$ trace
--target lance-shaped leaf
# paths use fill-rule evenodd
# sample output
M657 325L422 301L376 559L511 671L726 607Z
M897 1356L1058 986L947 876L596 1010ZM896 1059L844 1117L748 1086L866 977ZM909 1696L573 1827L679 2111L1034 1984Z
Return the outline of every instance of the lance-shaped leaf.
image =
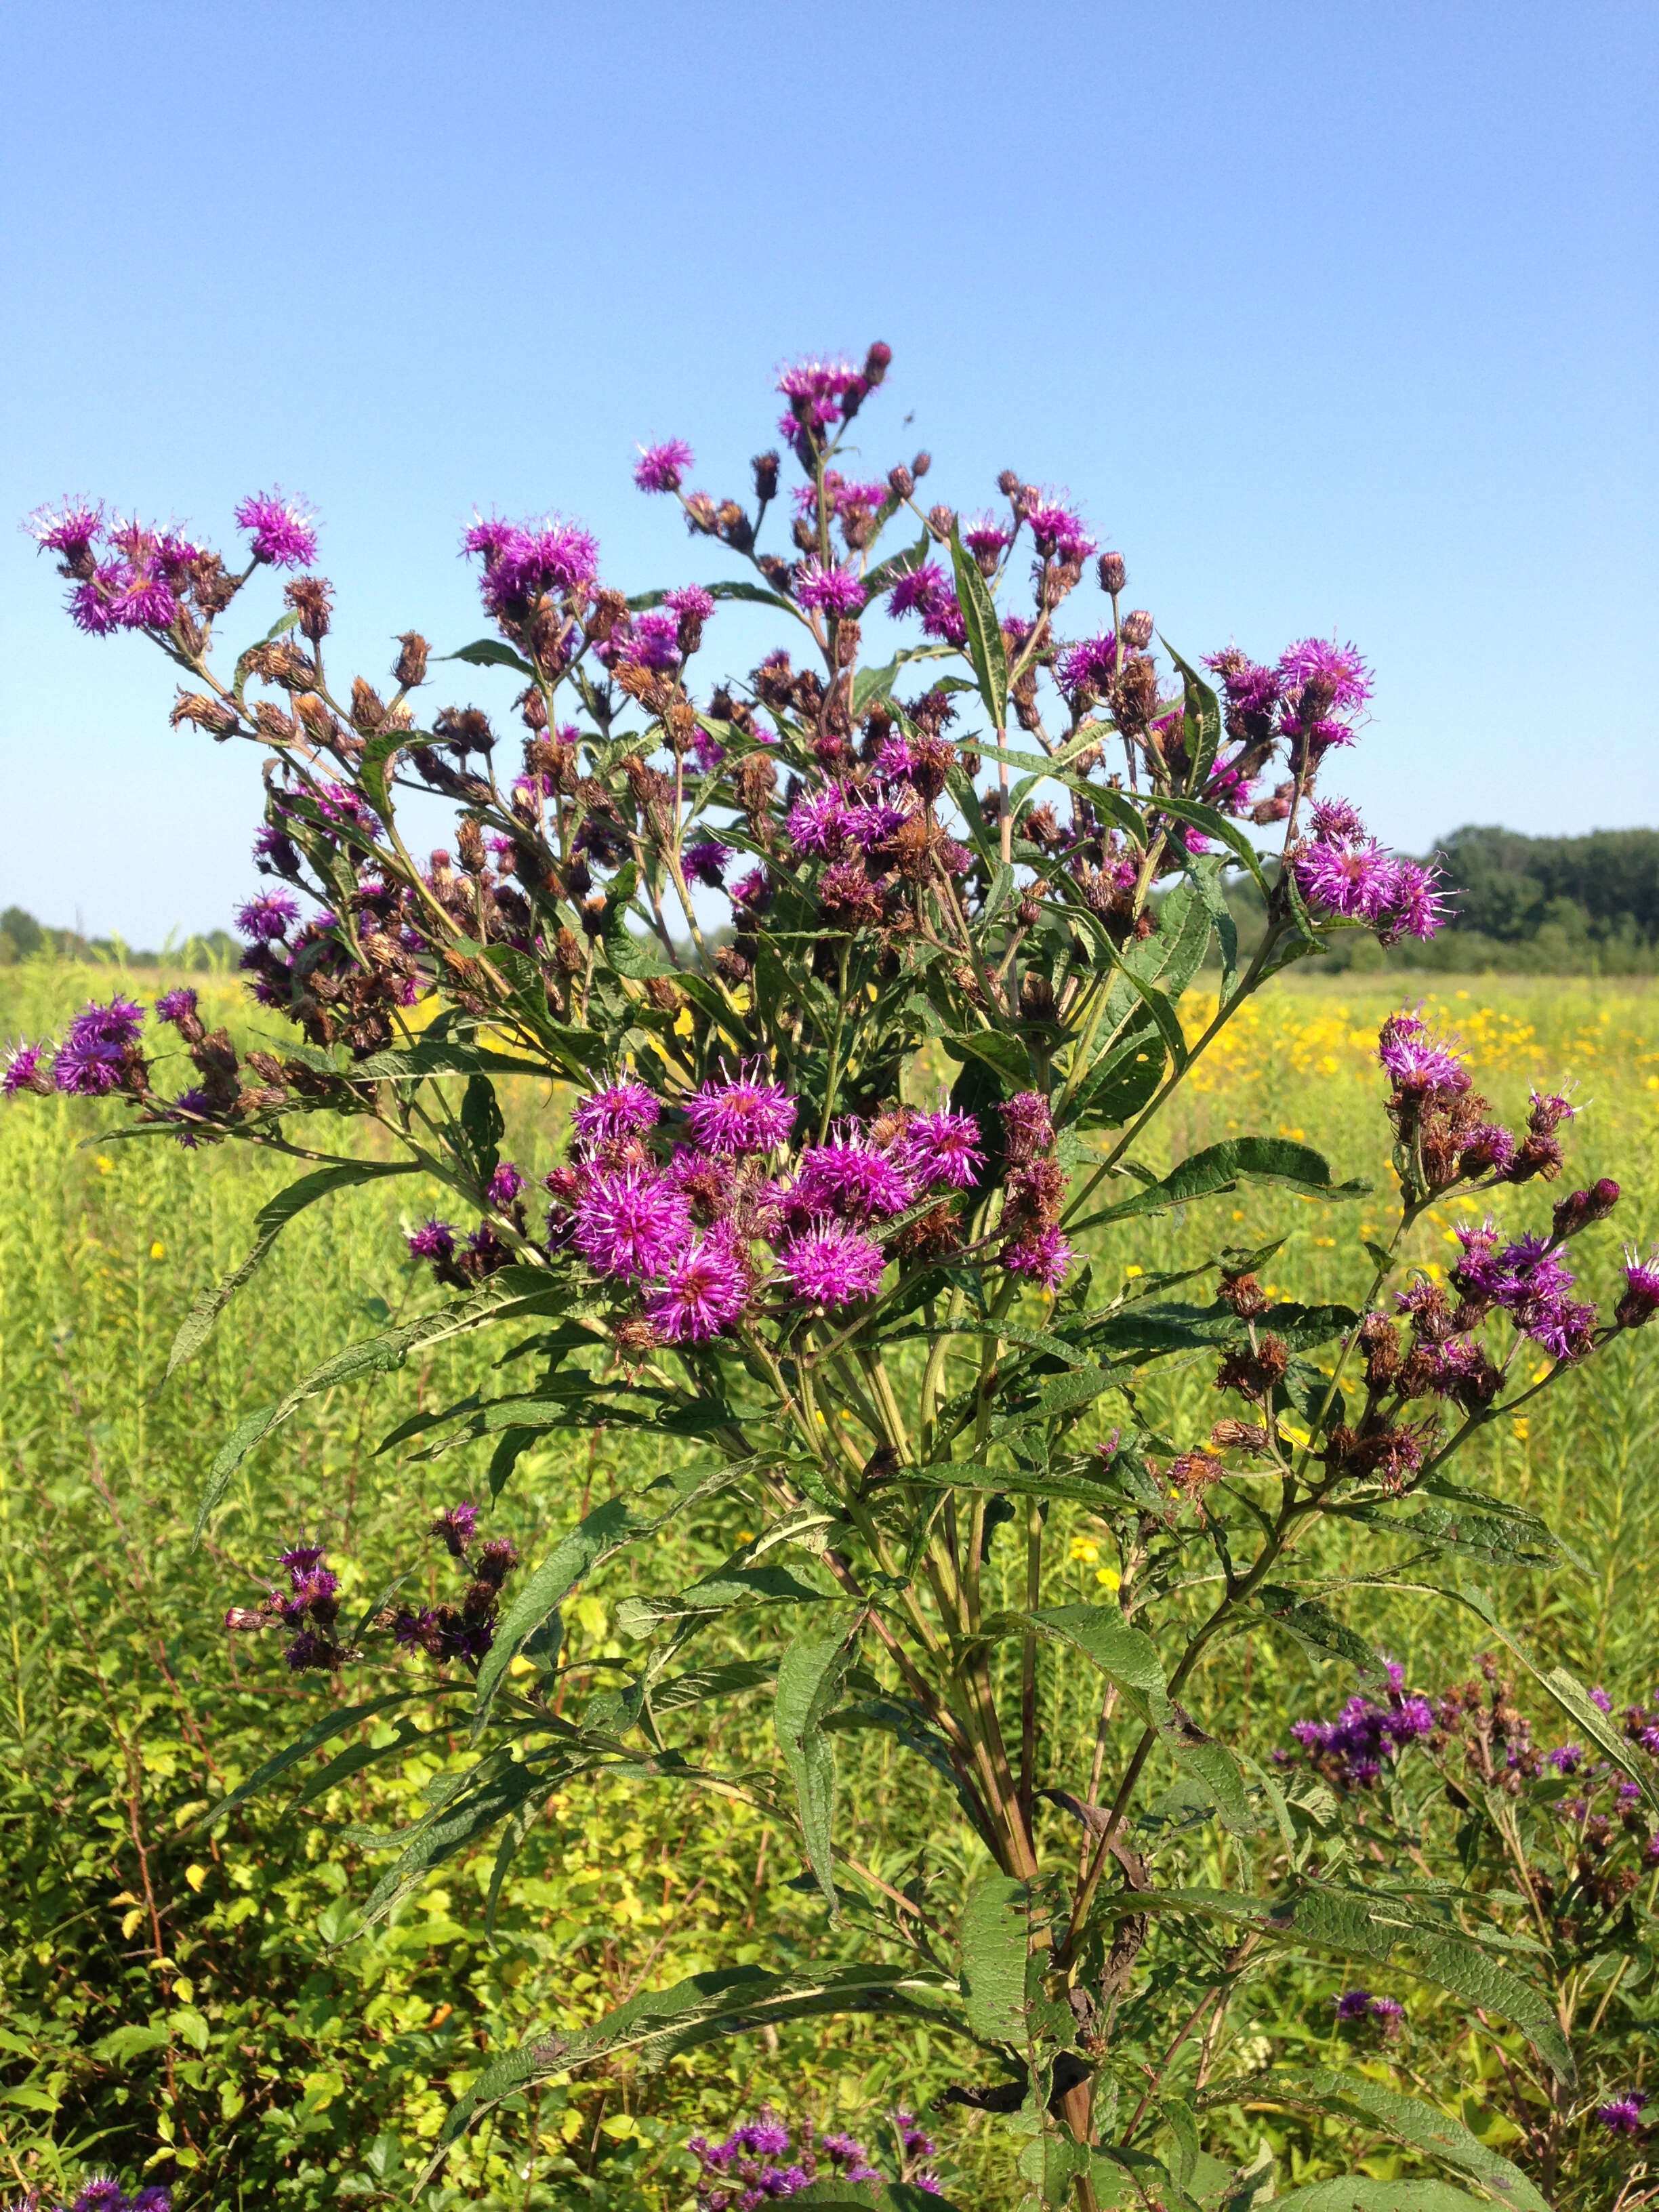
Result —
M1483 1589L1465 1586L1439 1594L1452 1597L1472 1611L1527 1669L1574 1723L1611 1760L1639 1785L1650 1805L1659 1810L1659 1786L1656 1786L1651 1762L1636 1758L1634 1748L1608 1717L1594 1702L1586 1686L1565 1667L1544 1667L1524 1643L1500 1622L1491 1595Z
M983 1876L971 1886L965 1903L960 1936L961 1984L969 2032L981 2042L1024 2046L1027 2040L1026 1990L1029 1940L1029 1883L996 1873Z
M1000 733L1006 726L1009 676L1006 644L991 595L976 562L962 544L958 527L952 524L951 546L957 600L963 615L968 649L986 708L995 730Z
M435 1312L347 1347L314 1370L276 1401L245 1418L213 1462L196 1517L195 1539L198 1542L212 1513L246 1455L306 1401L341 1382L369 1374L391 1371L402 1364L411 1349L486 1325L493 1320L556 1310L568 1295L545 1271L518 1266L506 1268L476 1291Z
M447 2151L489 2107L528 2084L556 2073L574 2072L620 2051L636 2051L641 2070L655 2070L678 2055L721 2038L802 2018L836 2013L865 2013L921 2019L935 2026L959 2030L959 2021L938 2001L950 1993L943 1977L914 1968L905 1971L872 1963L793 1975L769 1973L753 1966L695 1974L662 1990L643 1992L574 2036L554 2031L529 2043L483 2073L448 2115L431 2172Z
M617 1609L617 1625L625 1633L643 1637L665 1621L707 1617L745 1603L825 1602L825 1594L804 1583L781 1565L720 1569L676 1595L625 1597Z
M1288 2195L1273 2198L1273 2212L1480 2212L1488 2200L1478 2200L1454 2185L1440 2180L1413 2181L1376 2180L1361 2175L1328 2179L1293 2190Z
M1221 1744L1204 1735L1170 1697L1164 1673L1152 1639L1128 1624L1117 1607L1079 1604L1024 1613L1003 1613L985 1623L984 1634L994 1638L1031 1632L1066 1644L1082 1653L1099 1671L1117 1684L1126 1705L1155 1732L1178 1764L1206 1790L1224 1825L1237 1834L1254 1834L1261 1827L1232 1756Z
M1183 741L1188 761L1188 789L1192 798L1200 798L1218 753L1222 732L1222 715L1218 696L1175 649L1163 638L1159 639L1182 677L1183 684Z
M480 1666L472 1730L475 1740L484 1725L501 1683L517 1655L592 1568L632 1542L662 1528L683 1506L708 1495L732 1478L732 1469L720 1469L713 1475L665 1477L641 1493L613 1497L586 1516L524 1582L498 1626L491 1648Z
M279 1777L308 1759L324 1744L360 1723L398 1705L455 1693L458 1686L429 1685L388 1692L372 1699L330 1711L260 1766L240 1785L200 1816L204 1825L211 1826L258 1794Z
M532 679L536 672L532 665L513 648L500 640L486 638L473 642L450 654L433 656L435 659L457 661L477 666L501 665Z
M1281 2103L1288 2108L1367 2120L1400 2142L1467 2173L1515 2212L1550 2212L1546 2200L1520 2168L1490 2148L1462 2123L1431 2105L1372 2081L1358 2071L1322 2069L1310 2075L1263 2073L1231 2081L1202 2096L1205 2106L1262 2101Z
M907 2183L893 2181L854 2182L837 2178L815 2180L792 2193L792 2201L820 2212L954 2212L949 2200L939 2194Z
M836 1776L834 1745L823 1725L836 1703L856 1642L859 1622L849 1630L820 1635L805 1631L793 1639L779 1665L775 1704L775 1728L795 1791L806 1855L832 1912L838 1908L832 1873L832 1838Z
M363 1928L374 1924L423 1881L428 1872L487 1834L532 1796L570 1768L553 1771L548 1765L486 1761L486 1778L477 1787L462 1792L414 1831L411 1840L370 1894L364 1908Z
M1402 1948L1413 1955L1416 1972L1479 2009L1497 2014L1518 2027L1556 2077L1570 2086L1576 2078L1571 2049L1547 1992L1490 1956L1474 1938L1424 1916L1407 1895L1322 1882L1305 1884L1273 1899L1194 1887L1162 1892L1115 1892L1095 1908L1103 1914L1186 1912L1255 1927L1352 1958L1383 1965Z
M307 1207L337 1190L394 1176L418 1171L415 1163L361 1162L337 1163L301 1177L264 1203L255 1217L256 1242L238 1267L198 1298L174 1337L163 1380L167 1379L204 1344L220 1313L263 1264L284 1227Z
M1091 1214L1081 1227L1115 1221L1231 1192L1243 1181L1274 1183L1328 1202L1357 1199L1369 1193L1373 1186L1362 1179L1334 1184L1328 1164L1315 1148L1292 1139L1246 1135L1212 1145L1182 1162L1165 1176L1114 1206Z

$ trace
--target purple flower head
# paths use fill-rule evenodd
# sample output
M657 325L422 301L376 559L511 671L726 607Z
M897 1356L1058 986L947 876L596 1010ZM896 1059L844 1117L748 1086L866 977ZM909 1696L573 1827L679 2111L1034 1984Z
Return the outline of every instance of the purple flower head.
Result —
M1392 2029L1404 2020L1404 2007L1399 2001L1385 1996L1373 1996L1370 2001L1369 2009L1372 2017L1383 2024L1386 2028Z
M1525 1327L1525 1334L1559 1363L1567 1364L1583 1357L1592 1349L1598 1315L1594 1303L1563 1298L1546 1299L1535 1316Z
M827 1215L860 1223L901 1213L915 1195L909 1178L899 1164L855 1133L836 1134L828 1145L807 1148L801 1156L797 1179L789 1194L793 1208L811 1216Z
M791 807L786 821L788 836L797 853L830 857L840 852L846 834L848 811L838 791L833 787L817 792L802 793Z
M453 1258L456 1231L448 1223L432 1218L407 1236L407 1243L411 1258L437 1261L447 1261Z
M302 1628L286 1648L283 1656L290 1670L295 1674L310 1671L333 1671L340 1666L345 1656L329 1632Z
M1637 1245L1625 1247L1622 1269L1626 1286L1615 1310L1617 1320L1625 1327L1642 1327L1659 1309L1659 1244L1656 1244L1644 1260Z
M614 642L619 658L640 666L656 671L673 670L680 662L678 619L671 613L652 611L633 616L628 633Z
M1571 1776L1577 1772L1584 1757L1583 1747L1576 1743L1568 1743L1555 1747L1545 1754L1545 1762L1562 1776Z
M1350 843L1320 838L1297 856L1293 864L1297 885L1309 902L1327 913L1346 920L1374 921L1393 902L1399 871L1394 857L1372 841Z
M1048 1103L1036 1092L1021 1092L1000 1104L998 1109L1004 1126L1006 1145L1011 1160L1025 1161L1051 1147L1055 1135Z
M165 993L155 1002L155 1011L158 1018L165 1023L179 1024L196 1014L198 1003L198 994L192 988L180 986Z
M290 1546L277 1555L277 1565L288 1571L293 1589L297 1591L306 1578L316 1571L325 1557L325 1546L301 1542Z
M1492 1173L1501 1176L1513 1161L1517 1146L1512 1134L1500 1125L1488 1122L1477 1125L1464 1139L1459 1155L1459 1167L1464 1176Z
M1434 1091L1460 1092L1470 1088L1471 1079L1457 1054L1455 1040L1435 1037L1415 1012L1402 1011L1387 1018L1379 1033L1377 1059L1399 1093L1410 1095Z
M464 551L483 556L485 568L480 586L485 607L498 618L524 611L544 593L568 592L574 586L593 582L598 572L598 544L590 532L555 514L526 525L510 525L495 519L477 522L464 537Z
M256 495L243 501L234 512L237 526L250 535L254 558L274 567L288 568L305 567L315 559L318 541L311 514L301 503L286 499L278 489Z
M894 831L908 821L916 804L915 795L901 783L885 798L864 783L846 793L841 809L842 831L862 852L872 852L877 845L884 845Z
M769 2106L763 2106L759 2119L744 2121L741 2126L734 2128L727 2139L732 2150L750 2151L756 2158L783 2158L789 2150L789 2131Z
M823 2135L819 2140L819 2146L837 2166L867 2164L867 2153L862 2143L845 2132Z
M298 920L300 909L297 902L288 892L270 891L249 902L237 910L234 919L239 933L252 940L268 942L282 939Z
M1280 656L1277 673L1285 688L1315 694L1322 717L1334 710L1357 712L1367 704L1372 694L1372 679L1367 665L1355 646L1340 647L1335 641L1309 638L1292 645Z
M1530 1091L1529 1127L1534 1133L1549 1134L1562 1122L1573 1121L1583 1109L1574 1104L1565 1094L1540 1094L1534 1087Z
M972 1188L984 1160L977 1121L972 1114L942 1111L915 1115L906 1128L903 1142L905 1164L917 1183L965 1189Z
M441 1510L431 1525L431 1533L441 1539L452 1557L459 1560L464 1557L473 1539L479 1516L477 1506L469 1502L463 1502Z
M851 568L824 566L813 556L802 563L795 573L794 594L801 606L837 617L855 616L864 608L867 595L856 573Z
M686 585L668 591L664 596L664 605L681 618L690 618L701 623L708 621L715 612L716 602L712 593L703 586Z
M492 1209L501 1211L512 1205L526 1187L526 1178L513 1163L502 1160L494 1170L487 1192L488 1203Z
M111 2177L95 2177L85 2184L74 2201L72 2212L126 2212L127 2200L120 2185Z
M1602 1686L1596 1685L1589 1692L1589 1700L1604 1714L1611 1714L1613 1702L1611 1696Z
M32 512L24 526L35 539L39 550L58 552L68 565L83 562L104 531L105 517L102 503L67 497L54 507L47 504Z
M71 1095L94 1096L105 1095L119 1084L128 1048L136 1042L142 1024L143 1010L135 1002L118 996L106 1006L91 1001L71 1022L53 1062L52 1079L58 1091Z
M1647 2100L1646 2093L1638 2090L1632 2090L1596 2108L1595 2117L1600 2124L1610 2133L1630 2137L1644 2131L1641 2115Z
M691 1238L690 1207L685 1197L656 1176L631 1169L594 1173L574 1207L574 1243L583 1257L600 1273L625 1278L651 1279L665 1275Z
M1352 2022L1364 2019L1368 2015L1372 2001L1371 1993L1361 1987L1342 1992L1334 2001L1335 2016L1340 2022Z
M1322 840L1346 843L1365 838L1364 824L1358 810L1346 799L1334 798L1316 800L1310 809L1310 822L1316 836Z
M872 514L879 510L890 499L890 488L884 480L872 480L868 482L837 481L833 487L835 511L841 517L860 508ZM830 476L836 472L826 472L826 486Z
M1279 670L1252 662L1237 646L1205 656L1205 665L1219 678L1225 695L1231 726L1240 718L1245 718L1237 732L1261 736L1279 703L1284 686Z
M50 1068L45 1062L49 1046L21 1040L10 1050L0 1083L0 1091L9 1098L21 1091L45 1092L51 1085Z
M661 1115L659 1102L643 1084L632 1079L625 1079L600 1090L576 1105L572 1117L577 1136L586 1144L595 1145L642 1133L656 1125Z
M775 888L765 868L755 868L730 887L729 896L735 908L739 909L745 919L750 920L766 911L773 901Z
M1067 564L1080 565L1096 549L1095 542L1086 533L1079 518L1057 500L1047 499L1028 508L1025 518L1031 530L1037 551L1045 559L1054 558Z
M112 600L119 580L117 572L101 568L95 575L76 584L68 595L69 611L74 623L84 634L92 636L106 636L118 626L112 611Z
M205 1091L192 1086L168 1103L173 1111L198 1117L204 1120L212 1118L212 1103ZM182 1148L193 1151L198 1148L201 1139L201 1133L188 1123L183 1123L172 1132Z
M798 1104L781 1085L767 1079L763 1060L742 1064L736 1077L708 1080L685 1103L685 1115L697 1145L708 1152L723 1155L765 1152L786 1144L793 1128Z
M927 605L939 594L946 592L950 588L941 567L930 561L914 569L901 572L888 589L889 612L896 618L915 611L925 611Z
M1406 933L1425 941L1435 936L1449 918L1449 909L1443 894L1443 879L1438 869L1395 856L1392 862L1392 879L1378 915L1390 937Z
M994 565L1012 542L1012 533L1005 523L988 513L970 518L960 532L963 544L979 563Z
M1061 690L1070 696L1085 689L1098 694L1106 690L1116 669L1118 653L1116 637L1111 633L1093 638L1079 641L1064 649L1055 665L1055 677Z
M142 2189L130 2202L127 2212L171 2212L172 2200L170 2190L164 2186L153 2185Z
M748 1300L749 1285L743 1262L729 1235L716 1231L694 1241L677 1261L660 1286L650 1291L645 1310L659 1338L664 1342L704 1341L716 1335L740 1316Z
M825 1224L792 1239L779 1254L779 1266L800 1300L837 1309L875 1294L884 1263L878 1245L842 1224Z
M1000 1263L1008 1273L1037 1282L1048 1290L1057 1290L1064 1281L1074 1256L1073 1249L1056 1226L1037 1231L1027 1231L1003 1249Z
M683 854L683 864L687 876L711 889L722 887L724 871L732 858L732 849L714 840L702 840L686 847Z
M686 473L694 467L694 453L689 443L683 439L672 439L658 445L639 448L641 458L634 469L634 481L637 489L649 494L671 494L679 490Z

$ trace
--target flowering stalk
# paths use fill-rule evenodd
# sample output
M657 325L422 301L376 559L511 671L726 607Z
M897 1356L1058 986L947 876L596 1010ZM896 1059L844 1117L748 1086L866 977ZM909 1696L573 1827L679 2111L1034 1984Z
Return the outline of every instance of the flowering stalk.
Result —
M533 1326L505 1395L424 1412L392 1438L423 1458L487 1443L493 1495L538 1440L608 1425L682 1438L695 1463L590 1511L529 1574L459 1506L435 1530L469 1580L455 1601L346 1622L319 1547L290 1546L279 1582L230 1626L284 1628L296 1672L386 1660L408 1697L471 1697L479 1759L374 1889L371 1918L502 1823L507 1856L552 1792L617 1769L742 1799L793 1829L830 1912L856 1887L868 1956L833 1972L697 1978L483 2076L446 2138L535 2070L574 2070L629 2043L642 2008L659 2049L728 2025L866 2008L938 2021L980 2051L954 2101L1013 2111L1040 2139L1044 2194L1090 2205L1188 2123L1170 2081L1331 1881L1262 1848L1255 1893L1197 1900L1163 1880L1148 1790L1177 1778L1239 1839L1292 1826L1243 1746L1220 1742L1182 1702L1225 1638L1328 1623L1316 1574L1276 1583L1322 1519L1343 1516L1419 1548L1443 1540L1442 1464L1480 1424L1522 1401L1508 1379L1523 1340L1565 1376L1659 1310L1659 1265L1633 1252L1611 1318L1577 1298L1563 1254L1618 1201L1610 1182L1559 1201L1546 1231L1472 1230L1450 1297L1420 1281L1381 1304L1424 1208L1449 1192L1513 1193L1559 1176L1569 1101L1539 1097L1522 1132L1493 1121L1455 1048L1402 1013L1382 1034L1401 1212L1362 1310L1272 1301L1245 1251L1216 1250L1203 1304L1134 1284L1102 1298L1074 1239L1263 1181L1332 1203L1359 1194L1299 1139L1240 1136L1158 1173L1138 1152L1195 1061L1271 975L1346 927L1431 935L1443 905L1431 872L1382 852L1322 776L1360 730L1370 678L1353 647L1304 639L1267 665L1229 647L1207 659L1219 690L1157 640L1115 552L1091 571L1111 609L1059 635L1097 547L1070 502L1006 471L1006 516L920 504L927 454L866 483L846 473L848 431L891 366L882 347L784 371L780 437L800 471L784 550L763 542L786 465L770 448L753 463L753 506L696 489L684 440L642 449L635 481L750 574L631 595L604 579L596 539L569 520L477 518L464 538L493 633L441 659L407 631L386 687L324 671L333 598L305 511L272 495L243 504L248 563L77 502L36 518L83 631L143 630L186 675L173 720L269 756L256 862L269 887L238 915L252 995L294 1031L285 1047L241 1052L186 991L88 1007L58 1039L16 1048L4 1088L121 1102L141 1134L288 1150L315 1169L265 1212L256 1261L291 1214L360 1180L418 1172L446 1194L408 1249L447 1297L353 1358L374 1369L449 1334ZM899 1890L837 1837L835 1736L888 1730L944 1788L981 1870L950 1904ZM560 1658L563 1604L613 1553L733 1492L757 1533L691 1588L623 1599L624 1663ZM1130 2031L1147 1950L1170 1920L1234 1929L1218 1960L1193 1958L1185 2027L1153 2051ZM770 1775L722 1775L696 1734L702 1704L770 1685L780 1765ZM539 1180L504 1152L497 1079L550 1078L572 1102L568 1146ZM1066 1602L1044 1519L1056 1500L1086 1505L1119 1546L1115 1599ZM1148 1425L1145 1381L1197 1356L1238 1407L1188 1443ZM790 638L739 679L695 680L708 626L733 597L771 607ZM1037 1727L1045 1673L1088 1664L1103 1677L1098 1731L1071 1757ZM1451 1549L1544 1559L1549 1540L1512 1509L1460 1496ZM522 731L509 769L496 709L416 706L439 666L503 672ZM216 1460L200 1510L216 1512L241 1460L337 1373L330 1362L240 1430ZM266 571L288 571L282 616L226 669L215 627ZM390 1158L295 1146L294 1115L374 1121ZM411 790L453 805L453 839L417 862L398 818ZM1224 887L1231 868L1257 884L1267 927L1242 975ZM1191 1042L1181 1007L1214 938L1224 969L1217 1012ZM735 1669L672 1669L715 1623L756 1655ZM1024 1531L1015 1607L999 1603L998 1526ZM173 1364L192 1353L248 1265L185 1323ZM921 627L879 662L862 631L879 617ZM1346 1942L1384 1907L1345 1875L1349 1907ZM1184 1591L1219 1581L1210 1615L1188 1626ZM883 558L883 533L908 513L921 538Z

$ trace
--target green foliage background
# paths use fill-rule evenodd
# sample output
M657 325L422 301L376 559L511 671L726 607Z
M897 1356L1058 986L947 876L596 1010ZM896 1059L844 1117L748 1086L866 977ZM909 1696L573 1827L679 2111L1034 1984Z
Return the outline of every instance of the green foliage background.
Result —
M191 1366L159 1389L171 1336L196 1293L242 1257L255 1210L292 1172L235 1146L207 1154L102 1134L95 1108L58 1099L15 1103L0 1131L0 2173L52 2190L98 2166L174 2181L180 2206L402 2202L450 2103L483 2063L542 2027L580 2025L633 1991L709 1966L834 1955L837 1941L786 1841L739 1807L622 1787L573 1800L532 1834L507 1883L494 1944L482 1932L489 1859L452 1863L387 1927L354 1940L355 1911L378 1868L364 1835L391 1826L448 1765L453 1748L436 1700L395 1780L343 1778L296 1809L271 1801L208 1833L198 1816L337 1692L284 1674L273 1644L226 1638L223 1608L256 1596L272 1553L301 1528L325 1542L360 1609L398 1571L443 1595L424 1527L439 1504L482 1488L483 1464L412 1465L373 1447L397 1419L483 1379L477 1346L447 1346L378 1389L324 1397L246 1465L210 1542L192 1553L188 1526L206 1460L235 1420L339 1343L431 1297L404 1257L399 1220L422 1210L410 1182L371 1186L303 1217ZM954 2078L951 2053L916 2029L849 2021L715 2045L644 2081L622 2067L504 2111L454 2161L430 2204L677 2206L689 2198L688 2133L723 2127L762 2099L874 2134L895 2101L922 2106ZM1628 1344L1525 1422L1486 1437L1462 1475L1542 1512L1582 1559L1583 1571L1513 1581L1500 1598L1508 1621L1616 1695L1649 1691L1659 1596L1654 1587L1656 1385L1651 1346ZM1492 982L1443 986L1483 1088L1512 1112L1528 1084L1578 1075L1595 1103L1574 1133L1573 1180L1610 1172L1625 1185L1626 1234L1659 1231L1659 1010L1650 990ZM1174 1158L1245 1127L1317 1141L1339 1174L1387 1178L1387 1136L1364 1046L1395 992L1355 975L1278 986L1164 1133ZM687 1448L599 1433L531 1462L500 1507L498 1523L532 1562L587 1505ZM933 1800L885 1738L844 1748L842 1784L870 1867L895 1879L932 1840ZM1310 1961L1283 1974L1231 2021L1221 2069L1332 2055L1333 1968ZM1249 1644L1212 1689L1218 1721L1271 1744L1299 1711L1334 1712L1350 1680ZM1413 2015L1395 2079L1475 2122L1490 2052L1431 2008ZM1301 1203L1274 1275L1304 1297L1350 1295L1364 1279L1357 1211ZM1369 1620L1420 1687L1437 1688L1473 1658L1472 1622L1381 1609ZM112 975L27 961L0 985L0 1032L37 1034ZM1214 1227L1178 1217L1102 1235L1097 1278L1176 1266ZM941 2121L953 2197L988 2211L1011 2191L980 2121ZM509 1148L527 1169L545 1168L564 1140L563 1103L525 1085L509 1100ZM699 1540L678 1530L622 1569L659 1587L713 1563L741 1533L716 1522ZM1320 2124L1268 2118L1261 2125L1297 2177L1328 2171ZM1191 1369L1166 1385L1166 1419L1195 1440L1211 1419L1208 1373ZM1091 1729L1091 1692L1059 1668L1045 1679L1045 1727ZM623 1656L604 1597L576 1603L568 1628L583 1650ZM1237 1201L1237 1243L1276 1232L1286 1201L1271 1193ZM734 1724L754 1761L775 1758L764 1700ZM1071 1532L1079 1597L1100 1573L1083 1520ZM1416 2170L1380 2146L1364 2167L1382 2177ZM217 1012L246 1032L247 1011L228 984ZM1444 1218L1419 1230L1419 1259L1433 1262ZM369 1673L337 1694L372 1696L385 1677Z

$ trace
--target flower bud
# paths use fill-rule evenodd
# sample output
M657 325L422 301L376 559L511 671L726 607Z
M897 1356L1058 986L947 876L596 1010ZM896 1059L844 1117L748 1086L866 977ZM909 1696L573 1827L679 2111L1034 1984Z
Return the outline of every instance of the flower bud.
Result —
M865 381L872 388L883 381L892 358L892 349L884 343L878 341L872 343L868 349L863 372Z
M931 454L925 450L917 453L913 458L911 470L913 477L919 480L927 474L931 467Z
M813 551L817 543L817 532L812 523L805 514L797 515L792 527L792 541L803 554Z
M915 489L915 479L912 471L901 464L890 471L887 481L890 491L894 497L901 501L907 500Z
M1126 644L1133 650L1143 650L1152 642L1155 627L1152 615L1144 609L1133 611L1125 617L1121 626L1121 635Z
M779 486L780 455L776 451L769 451L753 458L751 464L756 495L762 503L768 503L775 498Z
M1101 589L1115 598L1123 591L1127 584L1127 567L1121 553L1109 551L1101 555L1097 567Z
M1011 469L1006 469L999 474L996 481L998 489L1005 496L1012 499L1021 489L1021 480L1018 472Z
M301 631L313 644L319 641L329 631L333 586L322 577L305 575L295 579L285 586L284 597L289 607L298 614Z
M426 640L417 632L412 630L400 635L399 642L402 649L393 668L394 680L401 689L416 688L425 682L429 647Z
M957 520L955 513L949 506L940 503L930 509L927 519L931 531L940 543L947 542Z

